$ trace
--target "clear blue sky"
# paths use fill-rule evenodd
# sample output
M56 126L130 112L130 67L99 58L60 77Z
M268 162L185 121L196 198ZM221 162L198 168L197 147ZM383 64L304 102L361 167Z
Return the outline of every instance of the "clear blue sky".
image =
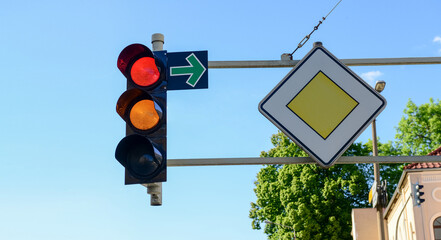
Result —
M2 106L0 125L0 239L220 239L267 239L262 231L252 230L248 214L251 202L255 200L253 183L261 166L219 167L177 167L168 169L168 180L163 186L163 207L151 207L145 188L139 185L124 186L124 168L113 158L116 145L124 136L124 123L115 111L115 103L126 87L125 79L116 66L116 59L123 48L132 43L143 43L149 46L151 35L158 32L165 34L165 49L172 52L208 49L208 60L278 60L281 54L293 51L298 43L338 1L334 0L298 1L167 1L113 1L18 1L1 1L0 14L0 99ZM256 110L258 103L291 69L209 69L209 90L174 91L168 94L168 157L172 158L257 157L263 150L271 149L270 136L278 130ZM294 58L301 59L311 48L313 41L322 41L325 47L339 58L426 57L441 56L440 1L379 0L361 1L343 0L304 47L295 53ZM389 104L378 119L378 134L382 141L393 140L397 123L409 98L419 104L428 102L430 97L441 98L441 65L436 65L407 66L352 67L354 71L371 84L380 79L388 82L384 94ZM357 141L367 141L371 132L369 127Z

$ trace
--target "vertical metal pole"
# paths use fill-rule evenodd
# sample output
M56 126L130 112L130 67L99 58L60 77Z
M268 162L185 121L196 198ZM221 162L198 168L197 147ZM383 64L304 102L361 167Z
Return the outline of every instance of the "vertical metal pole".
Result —
M147 193L151 195L150 202L152 207L153 206L161 206L162 204L162 182L158 182L160 183L155 183L143 184L147 189ZM164 40L164 35L160 33L156 33L152 35L152 50L154 51L158 51L163 50Z
M156 33L152 35L152 50L155 51L159 51L163 50L164 40L164 35L160 33Z
M381 240L385 240L384 222L383 217L383 207L381 203L380 196L380 192L379 190L381 185L380 178L380 168L379 163L375 163L373 164L374 170L374 180L376 183L377 188L374 190L377 191L376 197L377 195L377 207L376 205L377 213L377 220L378 234L378 238ZM372 123L373 151L373 155L374 157L378 156L377 142L376 127L376 119L374 119Z

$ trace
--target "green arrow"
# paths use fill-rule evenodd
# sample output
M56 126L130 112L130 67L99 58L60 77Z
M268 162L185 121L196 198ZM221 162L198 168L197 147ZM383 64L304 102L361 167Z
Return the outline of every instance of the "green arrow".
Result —
M171 67L170 72L170 76L190 75L186 82L188 84L193 87L195 87L195 86L202 76L206 70L206 69L196 56L193 53L186 58L186 59L190 66Z

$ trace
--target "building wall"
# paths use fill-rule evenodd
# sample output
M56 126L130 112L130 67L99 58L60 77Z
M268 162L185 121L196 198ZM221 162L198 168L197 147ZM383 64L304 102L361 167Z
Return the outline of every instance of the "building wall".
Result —
M352 235L354 240L378 240L377 216L375 208L356 208L352 210Z
M436 218L441 216L441 170L427 169L421 169L423 170L407 171L402 174L406 174L398 188L399 190L392 200L393 204L385 215L387 224L388 234L388 240L418 240L422 239L429 240L435 240L434 234L433 223ZM412 195L412 187L417 183L424 186L421 191L425 194L421 197L426 200L419 206L415 206L415 201Z
M388 230L388 240L407 239L415 239L414 231L415 227L413 222L413 218L412 201L410 190L408 183L409 182L407 178L405 178L401 187L398 195L394 199L395 203L393 208L389 209L389 213L387 217L386 225Z
M414 207L416 225L421 227L424 233L424 238L420 239L429 239L433 240L435 239L434 235L433 222L437 217L441 217L441 171L425 171L417 174L411 175L411 177L415 182L417 181L424 186L422 190L425 193L422 198L426 200L421 205L421 207Z

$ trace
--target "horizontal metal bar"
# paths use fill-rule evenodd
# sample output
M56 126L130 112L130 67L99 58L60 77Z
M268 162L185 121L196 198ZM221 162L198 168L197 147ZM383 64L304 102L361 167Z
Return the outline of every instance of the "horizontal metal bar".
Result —
M269 60L265 61L208 61L208 68L215 68L213 69L222 68L278 68L293 67L300 61L298 60Z
M342 61L345 65L352 66L366 66L389 65L410 65L433 64L441 64L441 57L412 57L410 58L381 58L359 59L343 59Z
M441 64L441 57L412 57L408 58L375 58L353 59L340 59L344 64L348 66L369 66L392 65L409 65L432 64ZM294 67L300 60L268 60L266 61L208 61L208 68L218 69L219 68L281 68Z
M255 158L212 158L190 159L167 159L167 166L171 167L184 166L214 166L237 165L252 165L275 164L314 164L317 162L309 157L286 157L264 158ZM441 156L376 156L378 157L370 156L342 156L334 163L339 164L347 164L370 163L390 164L393 163L411 163L434 162L441 162Z

